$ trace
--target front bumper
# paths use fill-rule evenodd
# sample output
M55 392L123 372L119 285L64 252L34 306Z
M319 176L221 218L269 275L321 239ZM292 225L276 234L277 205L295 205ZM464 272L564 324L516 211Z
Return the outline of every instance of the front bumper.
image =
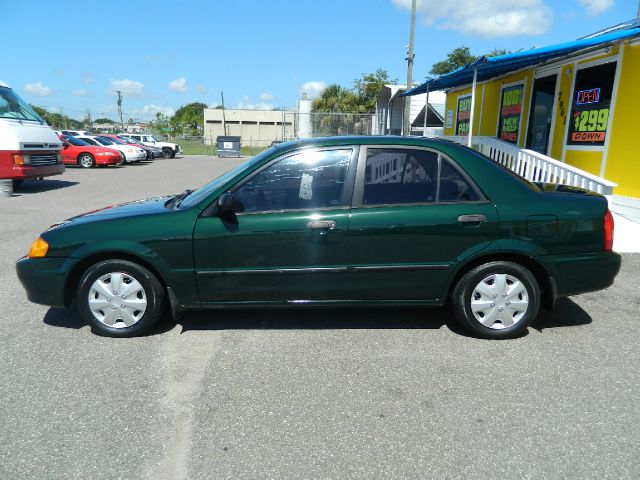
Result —
M102 156L98 155L94 158L96 159L96 164L99 165L117 165L123 162L121 156Z
M77 259L65 258L33 258L24 257L19 259L16 265L16 269L18 278L25 289L29 300L34 303L57 307L67 307L67 303L66 286L69 275L73 267L78 261Z
M554 297L561 297L605 289L612 285L621 265L621 256L613 251L603 251L590 253L551 255L536 257L547 271L554 287Z

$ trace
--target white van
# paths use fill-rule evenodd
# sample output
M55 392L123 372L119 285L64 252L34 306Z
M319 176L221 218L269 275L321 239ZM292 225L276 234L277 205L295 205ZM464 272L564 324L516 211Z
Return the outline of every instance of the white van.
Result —
M0 179L12 179L17 182L27 179L57 175L63 173L65 168L61 156L61 142L54 132L33 110L27 103L23 100L6 84L0 81Z

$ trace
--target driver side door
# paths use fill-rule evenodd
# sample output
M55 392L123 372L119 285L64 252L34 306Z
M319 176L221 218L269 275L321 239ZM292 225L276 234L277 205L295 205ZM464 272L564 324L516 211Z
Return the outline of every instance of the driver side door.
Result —
M347 242L351 197L358 148L349 146L336 148L312 148L290 153L276 159L231 189L236 204L230 214L201 218L197 221L194 234L194 247L197 281L202 304L225 302L311 302L347 299L349 292L347 269Z

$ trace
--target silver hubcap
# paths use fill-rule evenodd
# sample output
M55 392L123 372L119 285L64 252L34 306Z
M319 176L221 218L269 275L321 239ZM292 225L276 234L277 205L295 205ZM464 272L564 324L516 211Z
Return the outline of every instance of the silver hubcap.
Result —
M142 318L147 307L147 300L146 293L142 285L134 278L127 273L119 272L114 272L103 275L92 284L88 297L88 305L94 317L103 324L116 328L123 328L132 326Z
M84 155L86 156L82 156L81 161L82 166L86 167L90 167L92 165L92 161L91 157Z
M474 289L471 298L471 309L476 320L486 327L494 329L502 329L510 327L522 319L526 313L529 303L528 291L522 282L510 275L498 273L490 275L481 281Z

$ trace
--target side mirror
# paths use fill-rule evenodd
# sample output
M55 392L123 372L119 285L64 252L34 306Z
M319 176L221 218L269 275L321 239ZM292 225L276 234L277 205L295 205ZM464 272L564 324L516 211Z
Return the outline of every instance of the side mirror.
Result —
M225 213L232 212L235 204L235 199L232 193L224 193L220 195L217 201L217 213Z

